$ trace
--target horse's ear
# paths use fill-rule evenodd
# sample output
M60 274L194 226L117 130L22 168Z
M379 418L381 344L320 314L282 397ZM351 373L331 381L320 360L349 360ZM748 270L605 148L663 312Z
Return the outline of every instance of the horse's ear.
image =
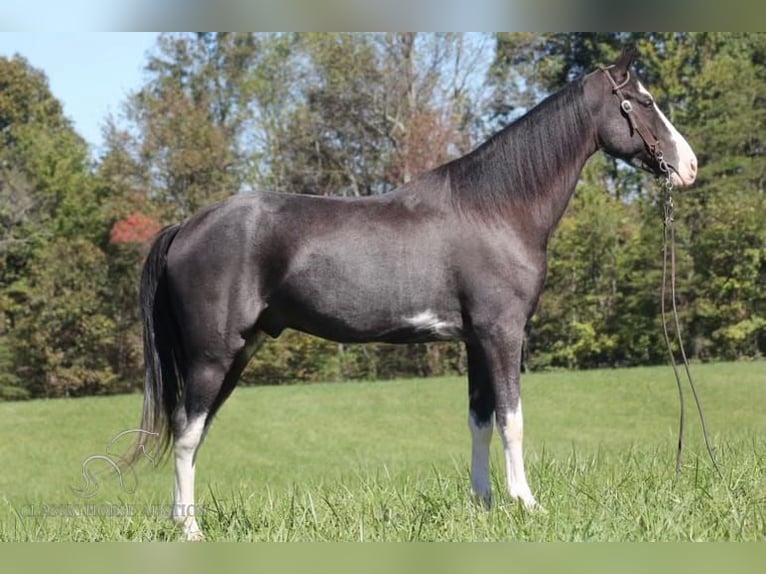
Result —
M613 66L622 72L626 72L630 67L638 55L636 50L632 45L624 47L620 56Z

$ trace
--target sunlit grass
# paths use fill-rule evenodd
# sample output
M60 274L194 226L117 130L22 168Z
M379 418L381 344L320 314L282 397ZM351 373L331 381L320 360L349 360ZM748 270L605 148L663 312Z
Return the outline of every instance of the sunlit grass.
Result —
M689 412L685 464L680 477L674 471L678 400L672 373L664 368L563 372L524 376L523 385L527 463L530 484L548 513L527 513L504 494L499 440L493 442L494 509L487 512L468 497L470 437L466 425L466 383L460 378L239 389L222 410L198 456L198 492L202 525L210 540L763 540L766 535L764 465L766 449L766 364L759 362L694 366L725 480L718 479L702 446L696 414ZM0 493L0 540L176 540L179 534L167 518L171 501L172 467L141 468L134 479L135 493L124 492L103 466L97 496L86 501L72 490L82 486L81 463L89 455L101 453L112 436L135 425L140 411L140 396L0 404Z

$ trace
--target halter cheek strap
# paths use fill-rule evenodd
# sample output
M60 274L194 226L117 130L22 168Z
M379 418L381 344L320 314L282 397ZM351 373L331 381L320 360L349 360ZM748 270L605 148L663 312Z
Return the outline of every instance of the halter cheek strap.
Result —
M617 97L620 102L620 107L625 114L632 129L638 133L652 157L657 161L659 168L662 172L667 172L668 168L660 148L660 142L646 126L639 116L633 114L633 106L623 93L622 88L627 85L630 80L630 72L626 70L626 76L625 80L618 84L607 70L613 66L607 68L599 68L606 76L612 86L612 91Z

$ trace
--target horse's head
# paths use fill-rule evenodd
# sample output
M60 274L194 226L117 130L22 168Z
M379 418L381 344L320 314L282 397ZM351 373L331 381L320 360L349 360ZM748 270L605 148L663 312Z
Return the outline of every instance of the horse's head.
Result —
M595 120L599 147L611 155L622 159L655 175L663 175L667 171L674 186L684 187L693 184L697 171L697 159L689 144L659 109L650 93L640 82L634 71L630 70L635 54L632 50L624 50L620 58L612 65L599 69L586 77L585 88L589 108Z

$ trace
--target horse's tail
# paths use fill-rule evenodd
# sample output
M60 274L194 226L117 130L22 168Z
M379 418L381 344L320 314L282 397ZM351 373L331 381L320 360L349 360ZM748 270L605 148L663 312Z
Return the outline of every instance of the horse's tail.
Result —
M182 395L184 384L182 376L183 356L172 312L166 276L167 255L170 245L181 226L175 225L164 228L156 237L144 264L140 284L140 304L143 322L143 336L145 367L144 395L141 425L131 451L123 458L123 462L132 465L143 455L157 464L167 453L172 439L172 415Z

